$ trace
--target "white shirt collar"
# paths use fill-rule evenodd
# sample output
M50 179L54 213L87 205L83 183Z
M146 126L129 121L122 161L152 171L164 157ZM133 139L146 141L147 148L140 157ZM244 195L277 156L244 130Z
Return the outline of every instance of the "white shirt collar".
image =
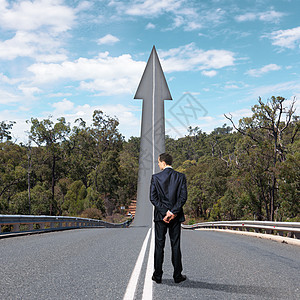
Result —
M173 169L172 166L167 166L163 169L169 168Z

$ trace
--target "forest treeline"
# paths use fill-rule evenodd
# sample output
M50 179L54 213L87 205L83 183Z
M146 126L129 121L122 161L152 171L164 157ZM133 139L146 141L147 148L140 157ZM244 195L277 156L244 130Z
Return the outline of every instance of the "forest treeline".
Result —
M294 101L288 101L282 97L272 97L266 103L261 100L252 109L252 116L241 119L238 124L234 123L231 116L227 115L228 123L207 134L198 127L188 127L186 136L176 139L166 136L166 151L173 155L175 169L186 174L188 185L188 200L184 208L190 223L194 220L229 220L244 219L288 221L300 221L299 199L300 171L300 140L299 136L300 120L295 114ZM62 118L53 121L51 117L41 120L34 118L28 121L31 125L27 144L19 144L12 141L11 131L15 121L1 121L0 126L0 214L66 215L99 218L107 218L126 213L120 208L128 206L136 196L140 137L131 137L127 142L118 129L119 123L117 119L106 115L101 111L95 110L93 116L93 122L89 127L83 119L77 119L73 127Z

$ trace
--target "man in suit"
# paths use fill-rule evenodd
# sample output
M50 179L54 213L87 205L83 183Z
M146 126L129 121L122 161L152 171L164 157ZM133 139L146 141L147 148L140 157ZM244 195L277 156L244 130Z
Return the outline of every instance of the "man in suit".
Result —
M159 155L158 162L160 168L162 172L152 175L150 190L150 202L154 205L155 239L154 268L154 272L152 278L156 283L161 283L161 280L163 272L162 268L164 257L164 249L167 229L169 231L172 253L172 263L174 268L173 277L176 284L186 280L186 276L182 274L182 263L180 246L181 224L185 219L182 207L185 203L187 199L187 192L186 179L185 175L172 169L172 155L165 153Z

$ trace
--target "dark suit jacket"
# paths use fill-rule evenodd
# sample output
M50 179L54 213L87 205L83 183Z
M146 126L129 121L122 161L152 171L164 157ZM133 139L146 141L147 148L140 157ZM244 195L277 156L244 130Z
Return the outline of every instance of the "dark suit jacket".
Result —
M162 221L168 210L177 215L177 216L174 220L181 222L183 222L185 219L182 207L185 203L187 199L187 190L186 179L185 175L170 168L165 168L162 172L152 175L150 190L150 199L151 203L155 206L154 215L154 221Z

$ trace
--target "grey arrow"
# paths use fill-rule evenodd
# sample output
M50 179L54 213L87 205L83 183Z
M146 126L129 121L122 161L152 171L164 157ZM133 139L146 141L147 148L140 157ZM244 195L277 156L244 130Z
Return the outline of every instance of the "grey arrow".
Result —
M153 208L149 198L151 175L159 171L157 160L159 154L165 152L165 130L164 107L164 100L173 100L170 93L160 62L154 45L134 98L135 99L143 99L141 132L138 185L137 194L137 208L134 226L151 226L152 222L152 214Z

